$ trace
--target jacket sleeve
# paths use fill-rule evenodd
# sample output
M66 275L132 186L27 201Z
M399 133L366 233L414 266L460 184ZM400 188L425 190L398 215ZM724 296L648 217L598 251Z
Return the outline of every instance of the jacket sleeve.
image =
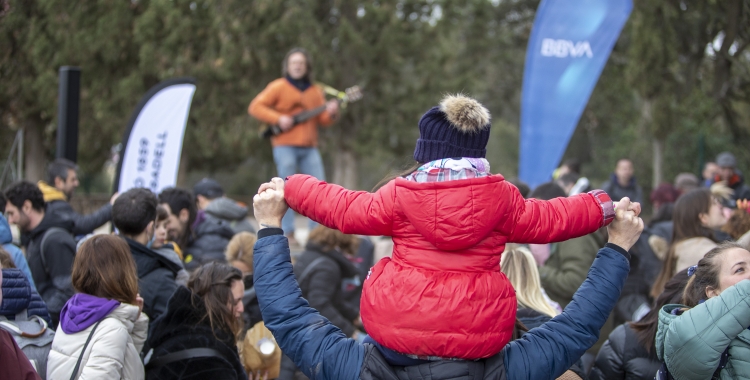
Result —
M351 322L344 317L334 305L334 298L337 288L341 286L341 280L340 271L335 270L326 266L322 266L310 275L307 295L307 299L311 307L319 311L322 316L326 318L334 325L340 328L346 336L350 336L354 333L354 328Z
M277 82L271 82L266 88L253 99L248 108L248 112L249 114L262 122L275 125L278 124L278 119L282 114L274 109L280 95L280 87L274 84Z
M266 326L272 332L282 351L291 358L304 374L312 380L332 379L353 380L358 379L364 358L364 347L346 336L330 322L309 306L308 302L303 298L294 276L290 259L288 241L283 235L273 235L260 238L255 244L253 257L255 270L254 285Z
M149 321L149 317L145 313L141 312L137 320L135 321L133 329L130 335L134 344L136 351L140 354L143 348L145 341L147 337Z
M621 325L610 334L609 339L605 342L597 355L593 368L591 370L589 377L590 380L608 380L625 379L626 377L623 360L625 337L625 326Z
M53 235L48 238L44 247L40 247L45 257L46 266L45 270L48 272L53 288L51 297L45 299L49 312L53 314L59 314L62 308L69 298L76 294L71 281L71 273L75 256L75 242L72 236L67 233L52 231Z
M603 191L597 190L584 194L580 194L565 198L557 198L547 201L532 199L524 200L517 191L511 193L513 197L512 206L512 217L505 219L498 230L509 238L509 242L542 244L563 241L589 234L604 226L608 225L614 218L614 210L613 203Z
M710 378L719 365L721 355L733 340L750 325L750 280L743 280L737 284L724 290L720 295L709 299L672 320L664 338L664 360L670 372L676 378Z
M74 235L84 235L92 233L96 229L112 219L112 206L108 203L93 213L88 215L81 215L74 212L71 214L74 226L72 231Z
M174 274L169 270L165 268L161 268L152 271L142 278L139 279L139 287L141 295L144 300L144 305L143 312L147 314L150 320L155 320L164 313L166 312L168 302L178 286L174 279Z
M570 300L579 287L586 279L587 273L594 259L599 248L595 239L590 236L585 236L562 242L557 244L557 252L552 254L559 255L560 266L553 266L549 259L546 265L539 268L540 278L543 287L547 293L557 299Z
M608 244L599 251L586 279L574 296L572 301L561 314L541 326L531 330L521 338L510 343L504 349L504 359L509 380L522 379L555 379L570 368L598 339L600 329L605 323L619 296L629 271L628 253L619 247Z
M115 379L120 378L123 371L126 350L126 346L129 336L129 332L121 325L117 327L104 328L101 326L97 329L95 337L86 349L89 353L88 359L84 362L82 362L80 376L77 378L81 380L100 379Z
M318 125L321 126L330 126L335 121L327 111L324 112L317 116L316 120ZM318 87L320 95L323 103L322 104L326 103L325 95L323 91L323 90Z
M285 187L285 198L291 209L327 227L337 229L346 234L377 235L391 236L392 232L392 219L395 185L393 181L387 184L374 193L347 190L340 186L326 183L308 175L295 175L288 177Z

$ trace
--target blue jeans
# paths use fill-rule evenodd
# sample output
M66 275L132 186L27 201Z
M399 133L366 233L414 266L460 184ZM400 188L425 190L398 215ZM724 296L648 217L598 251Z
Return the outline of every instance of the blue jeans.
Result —
M281 146L273 147L273 155L279 177L283 179L298 172L302 174L307 174L324 181L325 177L324 169L322 159L317 148L311 147ZM282 228L287 235L294 232L294 213L290 208L286 213L282 220ZM310 230L316 227L317 223L309 219Z

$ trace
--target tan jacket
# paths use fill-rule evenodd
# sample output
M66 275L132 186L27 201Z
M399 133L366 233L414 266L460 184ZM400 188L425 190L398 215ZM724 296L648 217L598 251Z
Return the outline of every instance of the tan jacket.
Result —
M704 257L706 253L717 246L716 242L704 237L695 237L675 243L675 253L677 260L675 271L676 273L693 265L696 265L700 259Z

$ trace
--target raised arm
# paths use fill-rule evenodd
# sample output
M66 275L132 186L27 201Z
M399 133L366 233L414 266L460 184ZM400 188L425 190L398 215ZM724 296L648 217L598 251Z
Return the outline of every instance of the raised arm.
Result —
M272 228L262 228L258 233L259 238L255 245L253 258L255 271L254 286L266 327L272 332L281 349L311 380L326 379L338 379L353 380L358 379L364 358L365 351L363 346L348 338L337 328L310 306L303 297L294 276L290 258L288 242L279 226L286 207L283 198L283 191L268 190L254 197L254 207L257 222Z
M589 234L604 226L609 224L614 216L614 207L612 201L606 193L600 190L564 198L557 198L547 201L532 199L524 200L518 192L513 192L513 214L500 227L500 231L508 236L510 242L519 243L533 243L540 244L563 241Z
M316 221L330 228L337 229L346 234L377 235L391 236L392 231L392 217L395 193L395 185L393 181L389 183L374 193L348 190L340 186L326 183L308 175L293 175L288 178L284 187L285 200L293 210Z
M556 378L566 371L589 348L598 340L599 332L617 301L629 271L629 255L627 251L634 244L643 228L643 221L632 212L628 212L629 201L618 212L618 220L609 227L609 243L599 251L586 279L573 297L572 301L561 314L539 327L531 330L520 339L509 343L504 350L504 361L507 369L508 379L527 379Z
M691 309L685 312L680 316L672 320L665 335L663 358L671 374L676 378L702 378L709 379L719 365L722 353L737 336L750 326L750 280L744 280L721 292L719 296L713 297ZM701 352L700 360L696 360L695 353Z

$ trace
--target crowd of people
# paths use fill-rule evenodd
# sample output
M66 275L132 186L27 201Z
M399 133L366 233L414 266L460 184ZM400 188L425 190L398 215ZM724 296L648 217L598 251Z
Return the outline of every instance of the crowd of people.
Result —
M46 181L13 183L0 194L0 284L0 379L456 379L697 379L750 377L750 223L749 190L732 154L726 151L705 166L702 179L684 172L671 183L659 184L649 196L655 211L646 225L641 217L642 192L631 160L619 159L610 179L597 190L575 160L565 160L549 182L534 188L492 172L485 156L491 126L489 112L478 101L461 95L447 96L419 119L414 168L387 180L375 192L353 191L323 181L322 166L317 169L316 127L335 121L338 110L311 83L309 55L297 48L284 59L284 77L272 83L251 104L248 111L288 132L274 138L274 156L281 176L261 185L253 199L254 224L247 206L228 198L218 181L205 177L190 189L170 187L156 194L141 187L113 195L109 203L90 215L80 215L68 204L78 185L76 165L61 158L50 164ZM322 115L296 128L288 96L326 109ZM311 218L311 230L304 247L293 237L292 212ZM373 262L373 242L368 236L388 236L394 244L390 257ZM91 234L108 221L116 231L111 234ZM297 166L311 175L294 174ZM21 233L14 240L11 224Z

